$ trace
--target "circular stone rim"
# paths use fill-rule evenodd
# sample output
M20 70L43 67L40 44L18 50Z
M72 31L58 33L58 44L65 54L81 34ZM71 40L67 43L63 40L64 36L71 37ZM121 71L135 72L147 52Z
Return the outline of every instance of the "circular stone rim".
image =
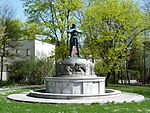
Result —
M104 96L100 96L97 98L87 98L79 99L81 98L77 99L79 98L73 99L50 99L40 98L30 97L26 95L30 92L21 92L23 93L16 94L12 94L6 97L9 98L7 99L23 102L35 103L39 103L56 104L84 104L101 103L101 104L108 103L121 103L128 102L126 103L133 102L140 102L145 100L144 96L142 95L137 94L133 93L122 92L121 94L117 95L113 96L115 95Z
M104 90L107 92L108 90L108 93L100 94L63 94L51 93L43 92L41 91L46 91L46 89L41 89L37 90L31 90L28 94L28 96L38 98L54 99L75 99L79 98L84 99L89 98L87 99L92 98L98 98L102 96L117 96L121 94L121 91L117 90L109 89Z

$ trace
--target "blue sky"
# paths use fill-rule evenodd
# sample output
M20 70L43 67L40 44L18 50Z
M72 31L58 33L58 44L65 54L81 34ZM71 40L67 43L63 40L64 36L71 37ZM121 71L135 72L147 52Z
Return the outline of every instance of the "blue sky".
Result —
M3 2L9 3L12 7L13 5L13 9L14 8L16 12L15 13L15 18L17 18L22 21L26 21L27 19L27 18L24 13L23 4L21 3L24 3L20 0L0 0L1 3L5 3ZM136 0L134 1L139 1L139 3L143 3L141 1L143 0Z
M0 0L0 2L4 4L5 2L11 5L15 10L15 18L17 18L22 21L25 21L27 19L24 14L24 10L22 4L23 2L20 0Z

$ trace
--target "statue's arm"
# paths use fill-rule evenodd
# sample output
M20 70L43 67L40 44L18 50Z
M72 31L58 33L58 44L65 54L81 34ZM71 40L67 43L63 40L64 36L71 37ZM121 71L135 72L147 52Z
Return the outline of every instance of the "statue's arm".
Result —
M67 30L68 35L70 32L71 34L70 30Z
M82 31L81 30L77 30L78 33L82 34Z

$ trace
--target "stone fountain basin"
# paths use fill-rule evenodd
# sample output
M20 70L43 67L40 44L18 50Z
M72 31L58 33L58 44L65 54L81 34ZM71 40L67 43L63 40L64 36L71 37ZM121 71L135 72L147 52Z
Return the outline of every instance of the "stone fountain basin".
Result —
M103 96L117 96L122 93L121 92L121 91L110 89L105 90L105 77L97 77L96 75L86 76L68 76L64 75L66 76L56 77L46 77L45 80L46 88L44 89L33 90L28 93L28 96L33 97L39 98L52 99L76 99L93 98L97 98Z
M38 98L53 99L80 99L91 98L89 99L100 98L106 96L106 97L109 96L113 97L118 96L121 94L121 91L117 90L109 89L105 90L105 93L103 94L63 94L49 93L46 92L46 89L40 89L36 90L32 90L26 95L28 96Z
M81 95L79 96L84 95L84 96L93 95L101 95L105 94L105 77L99 77L93 75L89 76L73 76L67 77L69 76L53 77L47 77L45 78L46 90L45 92L48 93L53 94L51 95L56 94L58 95L59 93L62 98L62 94L66 94L67 98L69 97L73 97L70 95Z

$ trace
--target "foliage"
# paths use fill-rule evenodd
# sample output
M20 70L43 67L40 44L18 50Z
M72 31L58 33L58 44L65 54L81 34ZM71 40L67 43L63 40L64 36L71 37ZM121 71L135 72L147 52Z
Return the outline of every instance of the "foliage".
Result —
M130 74L130 79L135 80L139 80L140 78L140 72L137 70L128 70Z
M0 81L0 88L3 87L11 86L15 84L14 83L7 81Z
M5 26L5 30L4 31L5 35L0 39L1 47L0 45L1 53L0 51L1 63L1 81L2 79L2 75L4 63L4 57L11 58L13 57L13 55L9 50L8 48L16 48L18 45L17 41L21 36L21 30L20 21L15 19L12 19L10 20L6 18L6 20L3 26ZM7 62L6 60L5 62Z
M10 65L9 68L8 76L6 77L8 77L8 81L15 82L13 83L18 83L22 82L25 78L24 74L22 73L22 69L19 67L23 67L24 63L25 62L19 61L15 62L12 62L14 63Z
M98 61L97 61L95 65L95 69L96 75L100 76L104 75L103 76L107 74L108 70L108 68L106 64L102 62L104 61L102 60Z
M40 27L38 24L31 22L33 23L29 22L23 22L21 23L22 25L21 29L22 33L22 39L29 39L29 40L33 39L37 39L37 35L38 36L42 35L44 38L44 34L42 33L43 29L41 25Z
M138 48L142 45L141 40L140 38L144 31L148 29L144 21L143 21L145 17L141 10L138 7L136 3L135 3L131 0L122 0L124 1L116 0L106 0L104 1L94 0L89 7L85 12L84 17L82 24L83 25L83 29L86 35L85 44L90 50L92 55L96 58L98 63L97 68L97 70L101 70L101 73L107 74L110 72L120 70L126 66L125 62L127 62L129 57L131 48L134 47Z
M5 27L6 25L5 31L6 35L4 36L8 38L6 40L12 41L13 40L18 40L21 36L21 22L17 19L12 19L7 21L7 18L6 20Z
M54 64L54 60L53 58L50 58L46 59L42 59L44 60L36 59L29 59L22 61L17 61L15 62L11 65L10 65L9 69L10 71L8 75L8 81L9 81L21 84L28 84L33 85L38 84L42 84L42 81L44 77L49 76L53 76L55 72L54 68L55 68Z
M55 52L56 50L55 55L56 60L57 59L62 58L60 59L65 59L68 54L69 51L67 45L65 44L61 44L58 46L56 46L55 50L56 48Z
M144 41L143 56L143 62L144 60L143 65L144 69L143 70L143 78L142 76L143 80L142 80L144 85L145 84L147 83L145 82L149 83L150 79L150 77L149 72L147 75L146 72L147 68L149 68L149 65L146 64L150 64L148 62L150 51L149 53L150 48L149 43L150 39L149 41L150 35L150 1L148 0L142 0L141 8L142 8L146 17L144 21L147 22L147 26L149 26L149 30L145 31L144 36Z
M29 22L34 22L43 28L44 28L43 33L43 35L47 36L47 38L49 38L51 42L56 44L56 46L58 46L56 50L56 54L60 54L56 56L61 56L57 59L61 58L61 57L63 53L57 52L58 49L59 52L59 46L61 50L65 52L67 48L62 48L63 47L61 46L66 47L69 36L68 36L67 32L69 29L69 25L70 27L72 23L76 22L77 18L75 16L80 10L83 6L82 1L80 0L42 0L22 0L24 1L24 5L25 11L28 17Z
M3 37L0 38L0 42L1 46L0 45L1 53L0 51L1 63L1 81L3 76L4 61L4 57L11 57L12 55L8 50L8 48L15 48L17 45L16 41L21 37L21 34L20 21L16 19L12 19L14 15L15 12L13 8L10 4L6 3L1 3L0 6L0 25L1 23L0 27L1 26L5 28L4 31L5 36L4 34ZM12 42L13 40L13 44Z
M5 34L4 35L5 27L0 24L0 49L2 45L2 38L3 38Z

